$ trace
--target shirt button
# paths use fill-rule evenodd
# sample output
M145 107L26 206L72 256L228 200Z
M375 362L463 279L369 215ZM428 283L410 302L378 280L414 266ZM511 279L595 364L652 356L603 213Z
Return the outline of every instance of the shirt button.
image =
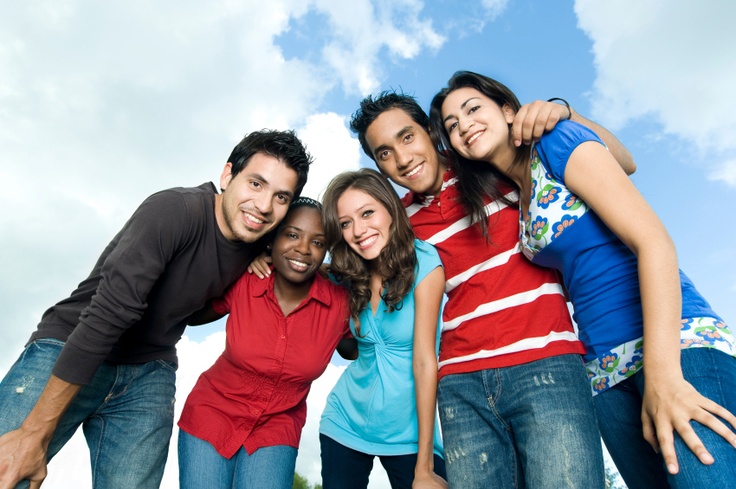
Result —
M281 338L282 340L286 338L286 336L285 335L281 335Z

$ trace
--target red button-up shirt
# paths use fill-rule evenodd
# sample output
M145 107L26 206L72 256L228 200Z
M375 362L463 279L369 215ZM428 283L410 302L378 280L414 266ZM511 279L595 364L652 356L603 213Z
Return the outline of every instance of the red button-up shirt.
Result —
M243 446L250 455L260 447L279 445L298 447L302 429L306 419L306 399L312 382L324 372L339 341L350 334L348 324L348 296L344 289L316 274L307 298L286 317L283 313L274 294L274 275L262 280L246 272L228 291L224 297L212 305L219 314L229 314L226 325L226 349L213 366L201 375L186 401L178 426L184 431L213 445L219 454L229 459Z

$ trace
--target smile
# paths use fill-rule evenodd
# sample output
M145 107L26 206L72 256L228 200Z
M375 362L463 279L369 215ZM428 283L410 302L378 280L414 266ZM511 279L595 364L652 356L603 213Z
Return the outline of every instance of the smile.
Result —
M246 212L244 212L245 218L246 220L255 225L259 226L265 223L266 221L262 219L258 218L253 215Z
M424 163L418 164L415 168L408 172L404 174L404 177L409 178L410 178L417 174L423 167Z
M371 246L375 243L378 238L378 236L377 235L373 235L357 243L360 249L365 249Z
M305 270L309 268L309 264L304 262L292 259L288 259L288 262L295 268L299 270Z
M466 140L466 146L468 146L472 145L473 142L484 133L484 130L480 130L480 131L474 133L471 137Z

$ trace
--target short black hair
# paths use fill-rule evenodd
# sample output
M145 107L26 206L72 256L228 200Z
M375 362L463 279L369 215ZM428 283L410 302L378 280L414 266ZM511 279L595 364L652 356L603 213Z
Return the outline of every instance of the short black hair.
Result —
M298 176L297 185L294 196L298 197L306 184L309 167L313 161L312 157L306 150L305 146L297 137L293 130L282 131L266 129L249 133L236 145L227 161L232 164L231 173L233 178L246 167L251 158L259 153L274 157L296 172Z

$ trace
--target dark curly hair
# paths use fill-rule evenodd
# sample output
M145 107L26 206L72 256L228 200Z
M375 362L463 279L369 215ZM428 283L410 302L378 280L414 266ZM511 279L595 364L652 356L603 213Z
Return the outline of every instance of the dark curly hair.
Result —
M474 221L480 226L484 236L488 239L488 221L484 206L490 201L500 201L513 206L518 205L507 197L504 187L516 188L515 184L491 165L485 162L468 160L459 155L452 147L442 120L442 105L449 94L458 89L468 87L476 89L494 101L502 108L506 103L517 113L521 105L514 93L504 85L493 79L468 71L458 71L449 80L447 86L439 91L432 100L430 110L430 134L436 147L447 156L455 172L461 202ZM530 147L523 147L518 150L514 164L528 161L530 154ZM512 138L511 125L509 125L509 138Z
M296 172L298 176L297 186L293 197L298 197L306 184L309 167L313 160L303 144L297 137L293 130L283 131L265 129L249 133L234 147L227 161L232 164L231 174L233 178L246 167L252 157L259 153L274 157Z
M338 281L347 287L350 292L350 312L355 319L368 304L371 298L370 282L372 273L377 273L382 277L384 292L382 298L388 307L389 312L401 308L403 299L409 292L413 285L417 260L414 244L414 234L403 205L388 180L375 170L364 168L359 170L340 173L329 183L323 198L323 219L326 242L332 258L330 269ZM338 199L349 189L359 190L371 196L385 207L392 219L389 231L389 241L380 253L374 267L369 268L369 263L352 250L343 237L337 209Z

